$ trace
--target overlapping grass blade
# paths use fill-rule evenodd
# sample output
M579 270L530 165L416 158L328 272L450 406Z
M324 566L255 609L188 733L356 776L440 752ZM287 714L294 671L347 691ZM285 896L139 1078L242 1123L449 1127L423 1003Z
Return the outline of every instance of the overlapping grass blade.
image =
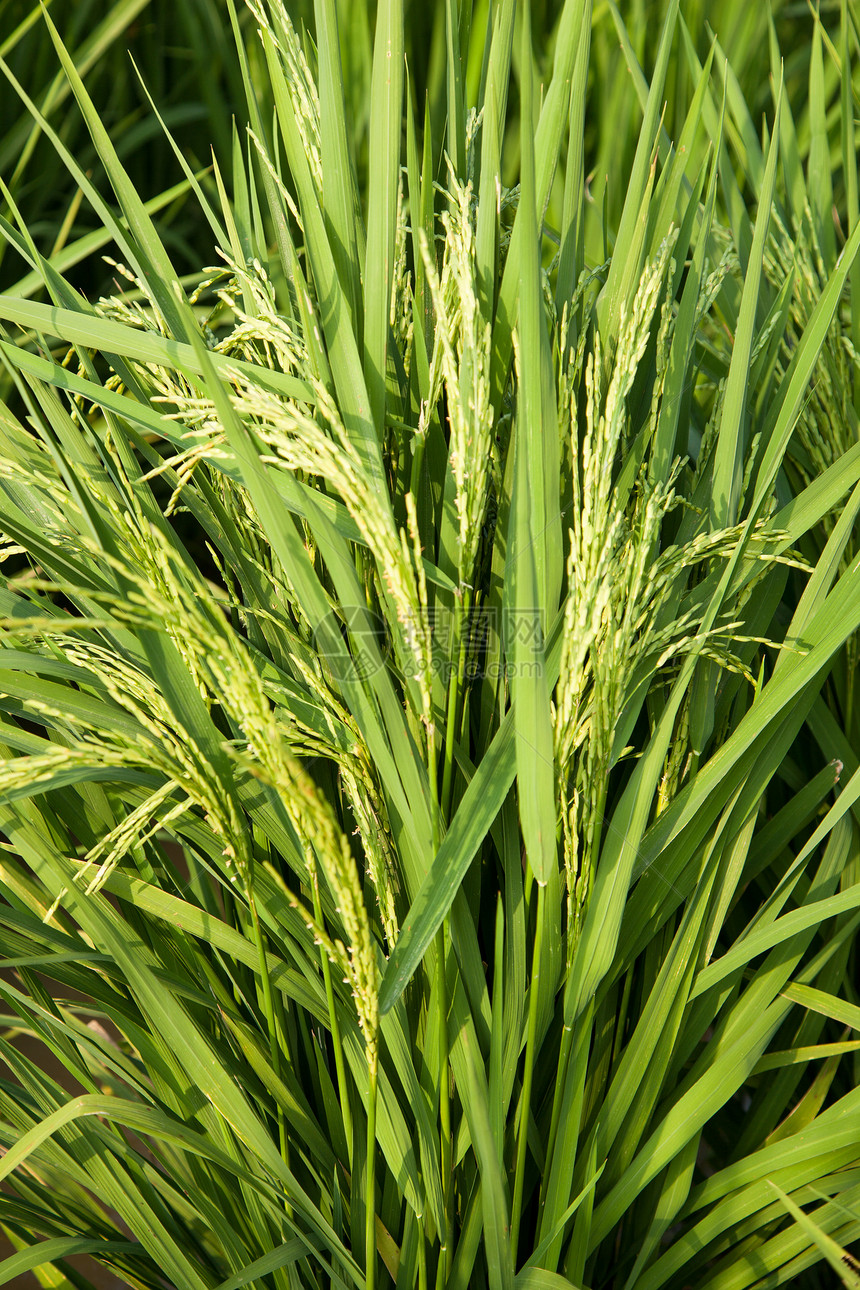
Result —
M138 60L182 181L149 201L73 38L48 25L51 79L58 60L91 141L81 150L22 74L19 96L100 226L78 225L66 199L53 231L29 220L42 207L17 174L0 227L18 286L0 299L0 563L0 924L3 934L0 1222L13 1243L0 1277L32 1269L54 1284L84 1250L127 1285L322 1287L502 1288L817 1285L858 1235L856 936L860 927L860 769L857 356L856 5L804 18L731 0L683 5L499 4L251 0L242 12L231 1L213 46L247 99L207 177L144 58ZM87 256L113 242L115 289L80 287ZM191 243L172 236L173 198L196 204ZM203 4L180 6L191 30L209 30ZM89 172L97 153L119 209Z

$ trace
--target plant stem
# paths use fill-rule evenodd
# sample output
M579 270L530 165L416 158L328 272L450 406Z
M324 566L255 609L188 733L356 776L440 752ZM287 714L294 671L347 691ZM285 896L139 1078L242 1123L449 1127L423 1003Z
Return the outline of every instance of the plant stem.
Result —
M367 1118L366 1173L366 1219L365 1236L366 1290L375 1290L377 1257L376 1250L376 1221L375 1198L376 1174L376 1124L378 1063L375 1053L369 1063L369 1090Z
M443 1286L450 1275L453 1257L452 1233L453 1229L452 1153L449 1075L449 1047L447 1025L447 985L445 971L445 952L450 924L446 918L436 937L436 979L439 1014L439 1090L441 1162L444 1211L444 1228L436 1281L437 1288ZM465 587L461 595L455 595L452 631L451 666L447 705L445 751L440 809L442 818L447 824L450 815L453 784L454 746L459 727L460 702L466 658L465 640L462 629L470 608L470 591Z
M452 630L451 668L446 717L446 732L441 804L443 818L447 821L450 813L453 783L454 746L459 725L459 711L463 677L466 659L466 645L462 629L470 609L471 593L469 588L464 588L460 594L455 594Z
M418 1278L419 1290L428 1290L426 1247L425 1235L422 1215L421 1220L418 1225L419 1234L418 1237Z
M564 1024L560 1045L551 1117L550 1131L547 1139L548 1147L541 1186L541 1207L545 1201L544 1187L548 1183L552 1162L552 1155L557 1137L567 1071L573 1040L573 1027Z
M410 491L416 500L419 496L419 492L426 440L426 429L423 434L415 433L413 439L414 444L412 457L410 477Z
M335 1004L330 962L325 949L321 949L321 962L328 1008L340 1103L350 1171L353 1163L353 1125L341 1037L335 1009ZM312 881L314 905L314 917L319 927L324 928L322 909L317 881Z
M511 1221L511 1247L515 1265L517 1252L522 1207L529 1113L534 1066L542 948L546 886L539 884L536 917L536 926L529 1000L529 1010L527 1040L520 1107L520 1115Z
M439 1013L438 1043L439 1051L440 1152L443 1200L443 1216L442 1247L437 1268L436 1286L442 1286L450 1271L452 1254L451 1243L451 1130L449 1084L448 1080L449 1050L447 1026L447 987L445 973L445 949L447 934L447 918L436 935L436 990ZM432 724L428 734L428 771L431 793L433 852L438 851L440 843L440 813L434 728ZM421 1225L419 1241L419 1290L427 1290L427 1274L424 1229Z
M434 855L438 850L441 842L440 829L440 811L436 745L435 734L435 723L431 720L427 735L427 763L430 792L432 840Z
M273 1072L279 1079L281 1072L281 1050L276 1023L270 976L267 962L264 935L260 922L253 893L249 892L248 897L255 943L258 951L263 997L263 1001L269 1036L270 1053ZM289 1150L282 1107L277 1103L276 1108L280 1149L285 1165L289 1165Z
M446 918L436 936L436 979L439 1016L439 1096L440 1118L440 1152L444 1226L441 1234L442 1242L436 1280L437 1287L444 1285L450 1272L452 1256L452 1204L452 1147L449 1079L449 1051L447 1021L447 987L445 969L445 949L448 933L448 921Z

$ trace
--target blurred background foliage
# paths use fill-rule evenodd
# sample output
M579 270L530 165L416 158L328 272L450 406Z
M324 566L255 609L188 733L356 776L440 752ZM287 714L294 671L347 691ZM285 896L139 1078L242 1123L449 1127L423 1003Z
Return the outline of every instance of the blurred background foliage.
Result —
M193 168L208 167L212 148L229 151L234 113L242 114L244 101L233 41L220 0L72 0L49 0L46 5L89 88L129 175L145 198L163 198L158 226L180 265L199 267L200 213L196 203L185 201L186 185L171 200L170 191L182 178L141 83L142 78L166 125L174 132ZM71 179L8 79L0 75L0 174L16 202L26 209L31 230L43 252L57 254L100 226ZM28 0L0 0L0 54L24 89L103 192L110 190L41 18L40 5ZM72 277L83 290L101 291L108 283L97 252L86 256ZM0 289L13 290L20 276L21 265L0 243ZM0 200L0 214L9 218L9 204Z
M191 274L210 261L210 234L147 98L147 92L194 170L208 170L212 147L222 160L229 156L234 125L244 134L246 111L233 39L222 0L48 0L47 6L110 131L120 157L140 193L156 207L158 226L180 272ZM604 258L604 229L617 228L641 121L641 105L618 34L622 22L639 66L652 67L667 0L603 0L594 5L585 162L593 217L586 226L586 260L599 264ZM699 60L706 59L714 34L720 44L714 61L718 79L722 53L728 57L751 117L761 130L774 111L768 52L775 37L784 60L786 91L797 127L801 158L805 163L809 145L809 59L815 18L812 5L794 0L685 0L681 13ZM89 251L85 240L99 225L9 80L0 76L0 174L16 202L26 207L29 227L44 254L65 256L66 272L78 243L80 261L71 270L71 280L89 296L109 290L114 273L102 263L103 245ZM0 0L0 57L100 187L106 182L40 19L40 7L31 0ZM406 4L406 40L409 86L418 122L427 110L441 176L446 117L445 4L414 0ZM360 192L365 189L372 36L376 5L369 0L352 0L339 8L345 92L357 153ZM466 101L476 101L484 67L489 0L477 0L461 8L460 46L468 50ZM679 34L666 83L667 135L677 140L695 81ZM532 7L536 77L545 86L551 70L562 0L535 0ZM519 172L519 38L514 40L514 72L503 158L506 178L513 185ZM291 0L287 6L313 62L312 0ZM0 289L20 294L22 267L0 238ZM257 42L249 42L264 121L273 112ZM838 112L839 76L832 59L825 63L825 87L831 123ZM548 228L560 226L564 165L559 166L547 212ZM826 30L837 31L838 4L826 3L819 8ZM736 137L730 141L738 159L736 179L747 200L742 150ZM837 162L834 202L843 207ZM10 218L8 199L1 197L0 216ZM253 16L242 7L239 20L249 27ZM836 160L841 144L835 133L830 142Z

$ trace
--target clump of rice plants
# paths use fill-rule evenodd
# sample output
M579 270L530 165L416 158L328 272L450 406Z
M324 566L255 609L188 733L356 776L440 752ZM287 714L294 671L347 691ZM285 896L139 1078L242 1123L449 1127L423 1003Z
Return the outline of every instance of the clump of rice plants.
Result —
M402 0L293 9L282 0L227 1L248 126L200 177L165 126L165 140L199 204L200 267L190 294L48 14L43 21L115 197L109 202L34 103L28 108L110 239L115 293L90 300L70 283L7 186L6 241L41 290L0 297L0 353L10 394L0 412L0 924L3 928L0 1225L15 1251L0 1263L0 1281L35 1272L43 1285L97 1286L93 1260L128 1287L237 1290L242 1286L641 1290L857 1284L860 1193L856 945L860 911L860 719L854 697L860 570L855 530L860 501L860 231L854 123L859 33L855 0L843 0L834 25L815 15L784 80L777 18L733 3L711 6L739 49L701 41L701 5L665 2L654 47L616 5L570 0L533 18L528 1L435 5L429 49L407 35ZM614 121L593 128L595 72L619 37L630 93ZM624 199L595 201L590 166L615 130ZM748 103L751 39L771 73L767 103Z

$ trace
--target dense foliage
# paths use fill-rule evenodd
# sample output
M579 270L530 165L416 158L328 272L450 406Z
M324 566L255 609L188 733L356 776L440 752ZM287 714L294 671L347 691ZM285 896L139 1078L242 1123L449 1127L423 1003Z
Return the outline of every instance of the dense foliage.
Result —
M25 7L0 63L25 112L0 157L5 247L0 305L0 630L1 1226L16 1252L0 1263L0 1285L33 1271L43 1285L100 1285L98 1263L125 1286L236 1290L241 1286L635 1290L860 1285L850 1247L860 1239L857 934L860 917L860 709L855 688L860 601L860 228L855 138L860 42L856 0L825 12L706 0L418 3L248 0L247 6L137 1L105 14L95 45ZM154 85L144 111L118 76L129 22L149 20L154 64L173 11L190 33L197 78ZM160 195L136 149L158 126ZM65 176L45 185L30 167L52 146ZM37 32L38 71L19 53Z

